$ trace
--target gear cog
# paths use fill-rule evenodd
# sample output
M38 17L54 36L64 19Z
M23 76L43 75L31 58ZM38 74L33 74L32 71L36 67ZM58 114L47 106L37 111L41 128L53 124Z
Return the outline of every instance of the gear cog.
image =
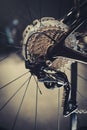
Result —
M32 25L28 25L25 30L23 34L23 48L25 51L25 47L27 43L26 52L27 50L27 59L24 53L24 55L25 59L30 61L32 63L36 63L40 62L44 60L47 64L46 57L46 55L48 48L54 44L55 44L55 40L57 43L58 41L63 34L67 33L68 29L69 29L67 25L66 25L61 21L55 19L51 17L46 17L42 18L43 19L33 21L33 24ZM69 62L70 60L71 62L73 61L67 58L61 57L57 57L53 62L50 62L49 66L52 68L59 69ZM67 37L69 38L66 38L65 42L65 46L72 47L70 48L77 49L77 42L76 38L74 34L69 34L71 35Z

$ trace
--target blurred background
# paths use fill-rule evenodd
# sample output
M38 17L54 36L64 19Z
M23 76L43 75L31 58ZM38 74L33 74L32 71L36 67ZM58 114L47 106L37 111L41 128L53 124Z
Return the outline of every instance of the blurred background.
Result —
M44 83L39 83L39 86L42 92L42 96L38 91L38 98L37 95L37 84L35 81L34 77L32 77L30 84L25 97L23 103L19 112L18 111L21 104L21 101L26 88L26 83L25 86L16 94L15 95L16 92L20 87L26 80L30 75L30 73L25 74L25 73L29 71L25 69L25 65L24 60L21 53L21 48L22 34L25 28L28 24L32 24L32 21L39 18L44 17L53 17L57 19L62 19L65 14L72 8L74 4L74 0L66 0L68 1L62 0L9 0L0 0L0 87L3 87L3 89L0 89L0 130L20 130L18 129L25 130L54 130L69 130L70 128L70 117L64 118L62 112L63 114L63 108L61 107L63 95L63 88L51 90L45 88L43 84ZM77 95L77 100L78 108L80 112L76 115L78 115L78 130L86 130L87 128L87 96L86 92L87 88L87 68L86 70L87 65L78 63L78 75L77 80L78 78ZM69 80L71 79L71 75L70 66L68 63L63 69L67 75ZM13 80L14 81L4 88L3 86ZM25 75L19 79L18 80L14 80L23 74ZM19 113L18 117L17 118L17 113ZM85 26L86 30L87 26ZM36 113L37 110L37 115ZM36 121L37 118L37 123Z

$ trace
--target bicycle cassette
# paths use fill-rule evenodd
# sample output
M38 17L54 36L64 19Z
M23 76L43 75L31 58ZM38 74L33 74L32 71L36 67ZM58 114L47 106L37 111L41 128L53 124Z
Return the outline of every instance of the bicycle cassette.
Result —
M28 61L33 64L38 64L40 62L45 61L47 65L48 65L52 68L59 69L64 66L64 65L68 63L68 61L73 61L69 59L64 57L58 56L60 57L54 58L55 60L51 62L51 60L49 63L51 64L48 64L48 59L46 59L46 54L49 47L55 44L55 41L58 41L59 38L69 30L68 26L66 25L61 21L55 19L51 17L46 17L42 18L43 19L33 21L33 24L32 25L28 25L25 30L23 34L23 53L26 61ZM77 42L76 38L74 34L71 34L70 37L69 37L65 40L65 44L69 45L66 43L69 41L69 44L73 49L76 49L77 47Z

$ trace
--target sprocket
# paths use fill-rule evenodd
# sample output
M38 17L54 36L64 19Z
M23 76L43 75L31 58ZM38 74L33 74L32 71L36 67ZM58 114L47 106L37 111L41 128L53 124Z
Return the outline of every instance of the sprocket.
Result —
M57 43L58 41L61 36L62 35L68 31L68 26L63 23L63 22L50 17L46 17L42 18L43 19L33 21L33 25L28 25L25 30L23 34L23 47L25 51L25 46L27 43L27 59L26 58L26 55L25 58L26 60L28 60L30 60L31 63L36 63L42 61L40 60L44 60L47 62L45 63L49 63L46 61L46 55L48 48L54 44L55 44L55 40ZM63 64L69 63L67 62L71 60L63 57L57 57L53 62L49 62L52 64L48 65L52 68L59 69L65 65ZM70 46L75 49L76 47L77 49L77 42L76 38L74 34L71 34L67 39L66 37L65 44L66 45ZM54 41L52 40L53 38L54 40Z

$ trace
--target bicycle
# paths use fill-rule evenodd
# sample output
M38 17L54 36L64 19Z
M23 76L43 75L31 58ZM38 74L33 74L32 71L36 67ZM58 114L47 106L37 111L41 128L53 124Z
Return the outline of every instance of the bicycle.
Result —
M63 85L67 84L68 82L65 74L59 71L56 71L54 66L52 66L52 63L56 58L58 61L57 56L70 56L64 52L66 52L65 49L69 52L70 55L72 53L73 56L68 57L69 58L73 58L71 57L78 59L76 60L80 60L78 56L77 57L74 55L73 54L73 52L77 52L75 53L80 56L81 60L84 60L82 61L87 62L87 59L86 50L83 46L83 48L80 48L80 45L74 45L74 41L73 44L72 49L70 48L67 50L65 45L63 49L64 42L63 44L61 44L71 33L71 37L74 37L75 39L80 37L81 39L81 35L76 34L76 37L73 33L72 35L72 32L76 31L77 27L77 26L81 25L86 22L86 18L83 16L84 12L83 12L80 17L80 14L78 14L80 9L82 9L82 7L86 6L87 2L83 4L77 10L77 6L76 8L71 10L72 13L69 12L67 16L59 22L60 26L61 28L62 24L64 28L57 30L56 31L55 35L54 36L53 34L54 38L48 35L45 31L43 32L44 29L42 27L42 32L38 31L39 32L31 33L33 34L29 37L28 35L28 41L29 39L32 43L32 38L34 34L35 36L35 38L39 37L40 38L41 36L47 38L45 39L50 41L52 42L51 46L49 43L48 46L50 48L47 48L45 54L46 54L45 57L42 55L41 56L38 54L40 56L36 56L38 55L33 53L32 48L31 49L29 53L28 47L29 43L25 44L25 47L23 47L25 52L25 60L26 68L30 69L31 74L36 75L38 77L39 81L44 82L45 86L48 88L54 88L55 86L60 87ZM53 21L58 22L53 18L43 18L39 20L41 21L34 21L34 26L38 25L39 23L40 27L43 26L43 23L51 21L51 22ZM67 28L66 23L67 23L69 18L70 20L73 15L73 18L75 14L76 15L72 23L71 24L69 23L67 24L70 28L70 30ZM53 70L53 73L52 73L48 73L49 69L52 72ZM56 40L54 39L58 38L58 44ZM59 78L59 82L55 80L58 78ZM56 47L57 49L58 47L58 55L57 53ZM49 33L50 33L50 26L48 34ZM61 46L63 51L60 50ZM58 74L60 74L60 77L58 77ZM62 35L57 35L57 34L61 34ZM38 71L41 73L37 73ZM71 45L67 45L70 46L71 48ZM23 42L27 43L25 41ZM81 53L79 52L80 50L81 52ZM30 29L29 27L29 29L28 32ZM54 29L56 28L51 28ZM70 40L69 38L68 40ZM67 40L66 42L68 42ZM70 49L70 51L68 50ZM55 49L56 51L54 51ZM46 80L45 78L46 76ZM81 11L82 13L82 10ZM68 25L69 24L71 25ZM25 31L26 33L26 30ZM25 33L24 34L25 36ZM82 53L84 54L81 54ZM37 72L36 71L37 69Z

